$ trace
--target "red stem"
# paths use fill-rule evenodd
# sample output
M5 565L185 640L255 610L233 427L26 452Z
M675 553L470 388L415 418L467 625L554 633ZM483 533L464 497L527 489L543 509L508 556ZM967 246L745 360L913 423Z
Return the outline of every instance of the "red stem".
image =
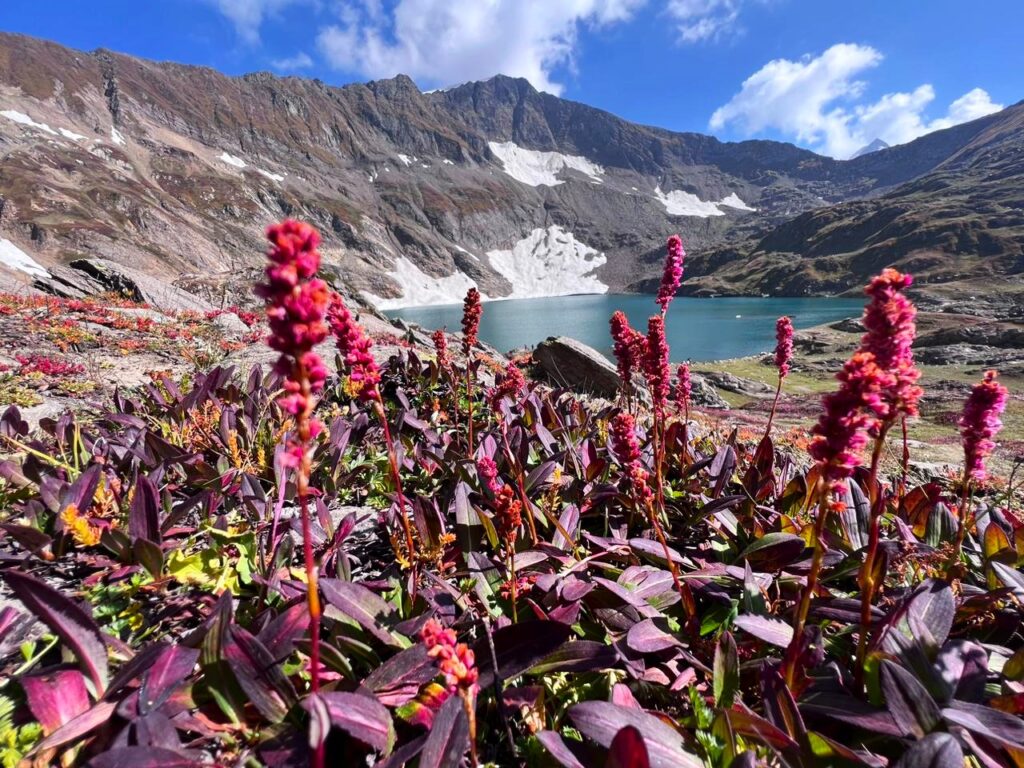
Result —
M776 392L774 398L766 427L765 434L766 437L770 435L771 430L777 407L780 398L783 382L783 378L780 374L778 381Z
M799 652L812 598L816 591L825 549L822 540L830 507L830 489L826 488L820 492L819 511L814 528L814 539L815 547L810 571L807 577L807 583L800 602L794 624L794 635L786 655L784 674L787 685L792 689L796 679Z
M859 578L862 593L861 612L861 628L858 646L856 673L859 680L862 675L867 649L867 644L871 621L871 611L875 590L877 586L875 579L875 565L880 537L880 522L885 504L885 495L878 483L878 471L881 455L887 434L892 425L892 421L887 421L882 424L873 449L868 484L870 496L870 520L868 549L861 567Z
M384 433L392 476L399 505L399 516L406 538L407 554L411 568L415 569L415 549L412 534L411 527L406 510L406 503L401 484L399 468L385 408L379 390L376 394L376 408Z

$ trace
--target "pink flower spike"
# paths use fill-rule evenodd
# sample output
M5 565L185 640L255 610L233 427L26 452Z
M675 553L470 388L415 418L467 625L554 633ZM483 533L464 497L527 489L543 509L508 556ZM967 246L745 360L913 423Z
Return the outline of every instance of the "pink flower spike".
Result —
M793 327L791 319L786 315L778 319L776 325L776 336L777 342L774 361L779 373L780 378L784 378L788 375L793 354Z
M479 326L482 314L481 297L476 288L470 288L467 292L464 302L462 325L463 331L462 348L465 355L469 357L473 348L478 342Z
M995 444L992 439L1003 427L1000 417L1005 409L1008 397L1008 390L996 380L998 375L996 371L990 370L985 373L984 379L973 387L970 395L965 403L959 422L961 437L965 455L965 468L968 478L983 482L987 476L985 461L995 448Z
M874 355L878 366L889 378L882 389L878 417L884 421L893 420L900 415L916 417L922 390L917 384L921 374L914 363L912 346L916 335L916 308L903 291L913 283L913 277L889 268L871 280L865 291L871 299L864 311L863 323L867 331L861 341L861 349Z
M690 370L688 364L682 362L677 369L676 402L678 410L682 413L687 411L691 399L692 391L692 384Z
M328 318L339 351L347 368L349 384L354 395L364 402L378 398L379 369L371 352L372 341L355 321L341 297L335 293L332 297Z
M683 276L683 266L685 254L681 238L677 235L672 235L667 242L667 251L663 274L657 295L656 302L662 309L662 316L666 313L669 305L675 296Z
M646 353L643 359L643 368L655 411L664 414L670 389L669 349L665 336L664 319L660 316L649 317L646 345Z

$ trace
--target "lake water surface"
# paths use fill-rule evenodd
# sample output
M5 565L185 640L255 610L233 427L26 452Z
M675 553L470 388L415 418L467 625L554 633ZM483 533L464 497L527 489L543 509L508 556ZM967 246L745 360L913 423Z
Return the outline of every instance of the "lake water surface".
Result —
M717 360L757 354L774 348L775 320L782 315L789 315L798 329L860 315L864 302L860 299L836 298L742 298L678 298L671 304L667 320L667 334L673 362ZM646 332L647 318L658 310L653 296L605 294L484 302L480 331L481 339L502 351L534 346L549 336L566 335L577 339L611 356L609 318L615 310L624 310L633 326ZM454 332L461 329L462 304L392 310L385 313L391 317L399 317L429 329L444 328Z

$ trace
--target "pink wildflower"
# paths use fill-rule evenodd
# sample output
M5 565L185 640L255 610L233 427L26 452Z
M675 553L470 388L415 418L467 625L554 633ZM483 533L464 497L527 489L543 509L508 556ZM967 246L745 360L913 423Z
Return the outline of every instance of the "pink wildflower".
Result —
M480 295L476 288L470 288L467 292L464 302L462 325L463 332L462 347L464 353L467 357L471 354L472 348L478 343L478 332L482 311Z
M351 394L361 400L366 401L378 399L379 369L371 352L372 341L355 321L339 294L333 294L328 314L328 319L339 351L346 365Z
M444 371L450 367L451 361L447 341L447 334L442 330L435 330L432 335L432 339L435 349L438 367Z
M791 319L786 316L778 318L776 325L776 336L777 342L774 361L779 373L779 378L784 378L788 375L793 354L793 327Z
M501 484L497 481L498 475L498 469L496 464L492 458L484 456L477 460L477 469L478 475L483 484L492 494L497 495L501 488Z
M974 386L964 406L959 423L963 448L965 453L965 469L968 477L983 482L987 475L985 460L993 451L995 444L991 439L1002 429L1002 423L999 417L1005 409L1009 391L995 379L999 376L996 371L991 370L986 372L983 380Z
M256 285L256 293L266 300L270 335L267 340L270 347L281 353L275 367L285 378L285 394L278 400L282 408L308 424L308 438L318 433L320 426L311 416L313 405L312 395L322 390L327 372L322 360L312 349L326 337L328 330L324 320L329 301L329 289L323 281L315 278L320 259L317 249L320 237L310 225L291 220L269 227L266 236L272 245L267 254L270 263L266 269L266 283ZM299 466L304 454L303 439L290 442L287 455L290 466Z
M498 492L495 499L495 520L497 532L501 540L505 542L510 552L515 542L517 534L522 522L521 514L522 510L522 503L518 500L512 487L506 484Z
M445 628L434 619L428 619L420 633L421 639L428 651L428 655L436 661L450 693L458 689L471 694L476 693L479 674L475 664L474 652L464 643L458 643L456 633L451 628Z
M501 380L494 387L490 389L487 395L488 402L493 410L498 411L502 401L506 396L516 400L525 388L526 382L522 372L514 361L510 361Z
M823 478L832 492L838 490L839 484L851 476L854 470L861 462L860 452L868 441L867 430L876 422L870 412L878 407L880 400L879 392L886 379L870 353L857 352L845 365L837 377L840 383L839 389L823 398L824 411L812 431L815 436L809 448L809 454L821 464Z
M661 307L664 316L679 287L683 274L683 265L685 254L681 238L677 235L672 235L667 242L667 251L663 274L656 301Z
M676 402L679 412L687 412L692 394L692 385L690 371L688 364L682 362L677 369Z
M670 388L669 350L665 336L664 319L660 316L649 317L646 345L646 353L643 359L643 367L646 380L650 391L655 412L664 413Z
M610 320L611 335L613 340L613 349L622 386L628 390L631 386L633 373L641 369L643 354L645 353L646 341L642 334L630 327L627 317L622 311L615 311Z
M863 323L867 331L861 342L861 350L874 354L877 365L888 376L881 393L881 406L877 412L881 420L893 420L899 415L916 416L922 390L917 384L921 374L914 364L912 347L916 334L916 308L903 292L913 281L912 277L890 268L871 280L865 291L871 298L864 312Z
M634 418L629 413L620 412L612 419L611 428L611 444L616 457L619 463L625 470L624 478L635 493L638 500L645 504L652 502L653 496L647 482L650 474L642 468L639 444L636 435L636 427Z

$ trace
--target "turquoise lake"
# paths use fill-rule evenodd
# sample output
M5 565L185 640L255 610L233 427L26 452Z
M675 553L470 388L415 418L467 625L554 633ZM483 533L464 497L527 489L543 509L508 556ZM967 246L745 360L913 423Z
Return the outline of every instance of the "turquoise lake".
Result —
M667 320L667 332L673 362L718 360L757 354L774 348L775 320L782 315L790 315L796 328L804 328L860 315L864 302L855 298L677 298L670 307ZM624 310L633 326L646 332L647 318L658 310L653 296L605 294L485 302L480 329L480 338L502 351L533 346L550 336L571 336L610 355L609 317L616 310ZM418 324L428 329L445 328L453 332L461 329L461 304L390 310L386 315Z

